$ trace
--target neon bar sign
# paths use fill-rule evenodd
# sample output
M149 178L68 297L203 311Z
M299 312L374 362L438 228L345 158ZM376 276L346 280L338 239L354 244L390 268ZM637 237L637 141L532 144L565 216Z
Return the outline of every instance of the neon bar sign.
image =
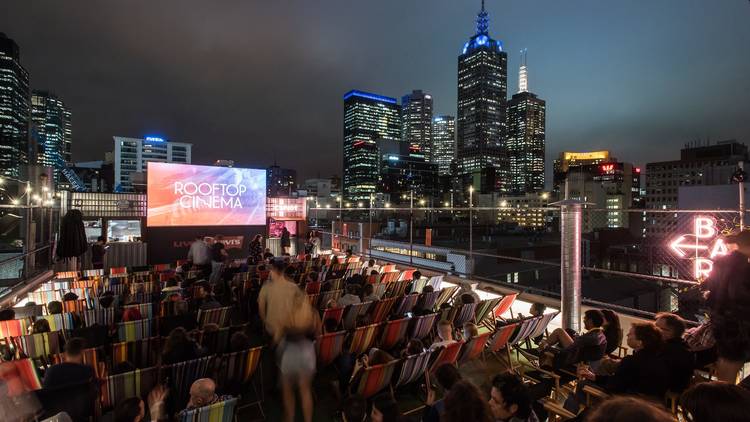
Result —
M716 222L713 218L705 216L696 216L693 221L693 233L683 234L673 239L669 244L670 249L677 257L685 259L689 259L693 261L693 275L696 280L705 280L710 274L713 268L713 261L717 256L729 255L729 250L723 238L717 237L718 233L716 226Z

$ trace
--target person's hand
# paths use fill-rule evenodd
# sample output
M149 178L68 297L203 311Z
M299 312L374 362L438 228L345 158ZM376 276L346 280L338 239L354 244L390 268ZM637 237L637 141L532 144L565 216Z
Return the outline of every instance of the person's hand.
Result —
M159 403L163 403L168 393L168 389L163 385L159 384L149 393L148 397L148 401L149 407Z
M577 370L577 377L580 379L591 380L591 381L595 380L596 376L588 367L584 366L579 366Z
M435 403L436 399L436 391L428 385L426 387L427 395L426 400L426 404L427 406L431 406Z

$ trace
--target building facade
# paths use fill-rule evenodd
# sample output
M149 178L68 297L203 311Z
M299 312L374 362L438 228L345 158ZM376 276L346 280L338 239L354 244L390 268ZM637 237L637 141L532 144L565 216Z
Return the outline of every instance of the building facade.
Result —
M559 158L554 161L553 166L553 181L552 192L557 196L561 198L565 198L565 182L570 168L588 165L597 165L606 161L615 160L614 157L610 157L610 152L605 150L600 151L582 152L573 152L567 151L561 152Z
M438 165L438 172L440 176L451 175L451 163L455 160L456 156L455 127L455 116L443 115L434 118L432 124L432 153L431 162Z
M22 176L22 169L29 161L28 139L29 135L30 104L29 75L25 68L20 64L20 50L18 45L4 34L0 32L0 175L17 178Z
M267 179L266 183L267 187L267 197L290 197L297 189L297 174L296 170L283 168L275 164L267 168Z
M508 104L508 137L507 146L510 169L509 180L511 193L518 194L540 192L544 190L545 168L545 147L546 103L528 90L528 79L524 49L519 75L519 92L513 95Z
M431 95L425 93L421 90L415 90L410 94L404 95L402 98L401 108L402 118L402 140L408 143L413 150L420 151L430 162L433 153L432 148L432 131L433 101Z
M380 163L377 143L379 139L401 141L402 136L400 107L395 98L387 97L356 90L352 90L344 95L344 120L343 183L343 195L348 201L369 200L370 195L375 193L378 184Z
M416 204L423 200L427 203L438 196L438 164L430 163L419 151L411 150L411 153L400 155L386 155L381 164L381 179L379 185L378 192L388 195L391 202L397 204L408 203L412 194Z
M60 182L60 168L63 163L67 164L71 163L72 133L72 126L71 113L62 100L55 95L48 92L34 90L31 97L32 111L31 110L32 123L35 127L37 144L34 149L36 154L36 164L52 167L54 178L56 184Z
M491 39L488 30L488 15L483 6L477 17L476 32L464 46L462 53L458 58L457 118L456 124L457 140L457 158L459 170L462 174L472 173L489 168L495 168L498 174L499 183L490 189L501 192L507 192L507 178L509 170L506 147L507 79L507 55L503 50L502 41Z
M145 177L148 162L161 162L191 164L192 144L166 140L160 137L148 136L141 138L135 138L114 136L114 143L114 192L135 192L138 184L145 183Z

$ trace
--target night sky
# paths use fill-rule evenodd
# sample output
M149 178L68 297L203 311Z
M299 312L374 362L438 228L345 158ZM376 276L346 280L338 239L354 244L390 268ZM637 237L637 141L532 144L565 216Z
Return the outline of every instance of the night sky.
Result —
M299 170L301 178L341 173L343 93L354 88L397 97L419 88L433 95L436 113L456 114L456 58L473 31L480 0L240 1L49 1L3 0L0 29L20 45L22 63L30 73L32 88L55 91L73 111L73 152L75 161L101 159L112 147L112 135L137 136L156 134L177 141L193 142L193 162L207 163L217 159L233 159L241 166L264 167L273 163ZM528 48L530 90L547 101L547 163L562 150L610 149L616 157L638 163L677 158L684 142L697 139L750 141L750 3L746 0L575 0L487 0L491 37L502 40L509 55L509 93L516 92L520 48Z

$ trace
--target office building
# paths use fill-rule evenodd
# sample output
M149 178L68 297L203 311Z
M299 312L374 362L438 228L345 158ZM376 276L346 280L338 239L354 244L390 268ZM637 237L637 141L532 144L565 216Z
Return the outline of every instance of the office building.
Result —
M71 113L62 100L55 95L48 92L34 90L31 99L32 109L31 113L32 123L36 132L36 138L37 144L34 149L36 153L36 164L53 168L54 180L56 184L60 183L60 169L62 165L71 163L72 129Z
M746 145L735 140L727 140L712 145L704 144L688 144L681 151L679 160L650 163L646 164L646 188L645 207L649 209L659 209L663 210L676 209L680 203L680 192L682 187L699 186L712 186L730 184L731 178L738 169L738 162L748 162L748 149ZM675 230L679 220L671 214L656 213L647 213L646 230L646 237L656 240L671 235Z
M143 138L135 138L114 136L114 192L135 192L145 186L147 166L147 162L161 162L190 164L192 144L188 143L175 142L156 136L147 136Z
M412 193L417 204L423 199L426 205L435 199L438 195L439 182L438 165L429 162L420 150L401 142L398 149L392 148L393 144L385 145L381 144L381 157L380 180L377 192L388 196L391 203L398 204L408 203Z
M21 169L29 162L28 139L28 133L30 114L29 74L20 63L20 50L18 45L4 34L0 32L0 175L18 178L25 174Z
M456 124L457 140L457 158L459 171L464 174L477 172L489 168L496 169L497 179L492 186L482 187L483 190L507 191L508 164L506 146L507 78L507 55L503 50L502 41L490 38L488 30L488 15L484 8L484 1L477 18L476 32L464 46L462 53L458 58L458 67L457 118Z
M569 169L587 165L595 165L612 160L615 160L614 157L610 157L610 151L603 150L604 151L578 152L573 152L565 151L560 154L559 158L554 161L553 166L553 183L552 190L555 195L561 198L565 198L565 181L567 177Z
M402 140L410 145L413 150L420 151L430 162L432 155L432 133L431 129L433 110L433 101L431 96L419 90L415 90L410 94L404 95L402 98L401 110L402 116Z
M112 192L114 181L114 163L103 161L91 161L87 162L77 162L69 167L77 176L83 184L86 192L96 192L105 193ZM68 182L65 180L61 180L62 183Z
M541 229L547 226L551 219L550 215L552 212L547 208L549 203L549 193L545 192L535 192L521 195L505 196L499 198L498 204L492 204L492 206L499 205L497 219L499 223L509 223L514 224L521 228L528 229Z
M456 155L455 128L455 116L443 115L434 118L432 125L432 153L431 162L438 165L439 176L451 175L451 163L455 161Z
M361 91L353 90L344 95L344 121L343 182L343 195L347 201L369 200L370 195L375 193L378 184L380 163L377 140L401 141L401 118L400 107L395 98L387 97Z
M267 168L267 197L290 197L297 189L297 174L295 170L283 168L275 164Z
M513 95L508 104L508 133L507 148L510 167L509 190L513 193L518 194L539 192L544 189L545 177L545 121L546 103L528 90L528 80L526 64L526 55L524 49L519 74L519 92Z

